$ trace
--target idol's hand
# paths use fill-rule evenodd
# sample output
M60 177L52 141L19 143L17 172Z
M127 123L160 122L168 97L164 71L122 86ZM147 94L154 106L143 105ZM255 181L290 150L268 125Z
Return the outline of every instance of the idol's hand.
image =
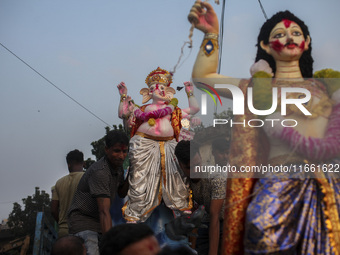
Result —
M186 93L188 94L189 93L193 93L194 89L194 87L192 83L188 81L186 82L184 82L185 88Z
M128 104L127 108L128 106L128 112L133 112L135 105L133 101L130 96L127 96L126 102L127 100Z
M206 2L202 2L199 0L197 0L191 9L189 14L188 16L189 22L194 24L196 28L200 30L205 33L213 33L218 34L219 32L219 27L218 18L213 8L210 4Z
M117 87L119 91L119 93L121 96L124 95L126 96L127 94L127 88L124 82L121 82L121 83L117 85Z

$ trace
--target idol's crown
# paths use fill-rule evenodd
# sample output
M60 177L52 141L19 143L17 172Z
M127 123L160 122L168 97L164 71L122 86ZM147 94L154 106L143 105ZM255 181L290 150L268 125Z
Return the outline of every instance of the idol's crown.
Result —
M170 85L172 82L172 74L169 72L159 67L157 69L152 71L146 78L145 82L149 87L153 84L157 83L167 85L165 86L170 86Z

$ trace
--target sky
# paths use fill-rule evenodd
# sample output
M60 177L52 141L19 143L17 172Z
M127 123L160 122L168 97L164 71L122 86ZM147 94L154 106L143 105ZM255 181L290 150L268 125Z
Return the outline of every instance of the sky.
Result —
M65 157L68 152L75 149L81 150L86 158L95 159L91 152L91 142L98 140L105 135L105 126L122 123L117 114L119 95L116 87L122 80L127 84L128 92L137 104L141 104L142 98L138 91L147 85L144 82L147 75L158 67L172 71L180 56L182 46L188 39L190 25L186 18L195 0L57 0L0 0L0 44L0 98L0 220L7 218L13 207L14 202L20 203L21 199L33 194L36 186L48 193L57 180L68 173ZM261 0L268 18L280 10L290 10L303 20L308 25L312 39L314 63L314 70L329 68L340 70L340 35L338 27L340 23L340 0ZM260 7L258 0L226 0L221 73L232 77L249 78L249 69L255 58L257 34L265 19ZM195 30L193 37L193 48L184 47L181 61L175 72L173 87L182 86L183 82L190 80L193 65L203 37L201 31ZM186 108L188 104L184 90L180 90L175 96L179 99L179 107ZM220 18L223 6L210 1ZM47 79L44 79L16 57L21 59Z

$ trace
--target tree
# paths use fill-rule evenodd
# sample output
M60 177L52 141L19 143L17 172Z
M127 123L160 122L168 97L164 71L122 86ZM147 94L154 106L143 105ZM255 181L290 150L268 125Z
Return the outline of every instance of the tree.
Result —
M217 119L224 119L231 120L233 117L233 113L231 109L229 107L228 110L225 110L219 113L214 113L214 118Z
M34 236L36 219L37 212L42 211L47 215L51 222L50 205L51 200L50 199L49 194L44 191L45 190L40 191L39 187L35 187L35 194L22 199L24 207L24 210L19 203L14 203L12 212L9 215L8 221L8 225L13 232L16 238L21 237L28 234L32 237Z
M53 222L52 217L50 211L50 205L51 201L48 192L47 194L44 190L40 191L39 187L35 187L35 193L31 196L22 199L23 204L24 206L24 210L19 203L14 203L12 212L9 215L8 221L8 225L14 235L14 238L18 238L26 235L30 235L34 239L36 221L37 213L43 211L46 217L51 223ZM30 242L30 247L28 252L29 254L33 247L33 242Z

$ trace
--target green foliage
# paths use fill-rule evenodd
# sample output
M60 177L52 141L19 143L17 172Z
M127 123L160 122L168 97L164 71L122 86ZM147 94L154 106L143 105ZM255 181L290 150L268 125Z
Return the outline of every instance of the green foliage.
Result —
M50 222L53 222L52 217L50 211L50 205L51 201L48 192L47 194L44 190L40 191L39 187L35 187L35 193L32 195L22 199L23 204L24 208L18 203L14 203L12 212L9 215L8 221L8 225L16 238L23 237L21 236L29 235L34 238L36 219L37 213L43 211L47 217Z
M228 110L225 110L219 113L214 112L214 119L222 119L231 120L233 117L233 113L231 109L229 107ZM196 126L193 128L195 133L198 133L206 128L203 124L202 122L200 125ZM228 128L230 129L230 125Z
M104 137L106 136L104 136L98 140L91 143L91 144L93 148L91 151L94 156L95 156L97 161L105 155L105 144ZM106 132L105 135L110 131L110 129L109 127L105 127Z
M88 159L84 161L84 169L88 169L94 162L95 164L95 160L94 160L90 158L88 158Z
M233 117L233 113L231 109L229 107L227 111L225 110L219 113L214 113L214 119L224 119L231 120Z

